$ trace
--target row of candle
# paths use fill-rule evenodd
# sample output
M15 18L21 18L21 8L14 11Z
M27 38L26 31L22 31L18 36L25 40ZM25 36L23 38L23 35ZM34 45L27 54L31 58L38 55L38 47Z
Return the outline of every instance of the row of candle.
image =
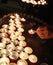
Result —
M37 1L33 0L22 0L22 2L31 3L34 5L45 5L46 3L46 1L44 0Z
M19 18L21 17L17 14L13 15L10 16L9 24L5 24L1 26L3 27L0 29L1 34L0 32L1 36L0 37L1 38L0 47L0 65L28 65L27 60L28 60L33 63L36 63L38 60L37 56L33 54L32 55L33 49L31 47L27 46L27 42L24 40L26 39L22 34L24 31L24 29L23 29L21 21L27 21L23 18ZM9 60L13 60L13 63L11 61ZM16 64L14 61L17 61Z

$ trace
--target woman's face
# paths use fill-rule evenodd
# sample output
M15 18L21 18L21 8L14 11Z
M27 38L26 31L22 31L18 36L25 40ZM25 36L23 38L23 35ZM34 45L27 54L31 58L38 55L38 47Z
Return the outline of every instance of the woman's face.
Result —
M42 27L38 27L36 31L37 35L42 39L48 39L48 33L49 35L47 27L45 26Z

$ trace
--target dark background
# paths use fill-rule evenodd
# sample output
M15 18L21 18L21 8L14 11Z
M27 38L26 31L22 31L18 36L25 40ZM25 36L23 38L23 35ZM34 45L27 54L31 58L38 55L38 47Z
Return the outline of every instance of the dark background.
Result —
M5 12L7 13L7 12L18 12L19 11L23 13L32 14L34 16L38 17L40 19L49 24L49 25L52 25L53 24L53 9L52 8L53 8L53 3L52 3L52 0L46 0L48 4L43 6L38 6L38 5L33 7L33 5L32 4L29 4L28 5L26 3L22 3L21 0L0 0L0 2L1 4L0 4L0 12L2 14ZM4 12L1 12L4 11ZM12 2L10 3L10 2ZM2 11L1 11L2 10Z

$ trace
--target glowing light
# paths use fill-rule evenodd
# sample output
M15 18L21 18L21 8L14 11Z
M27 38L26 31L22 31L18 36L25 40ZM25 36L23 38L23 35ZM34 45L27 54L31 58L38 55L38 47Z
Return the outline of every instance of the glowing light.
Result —
M17 65L28 65L27 61L23 60L20 59L17 63Z
M18 56L19 56L17 52L15 51L13 51L9 53L9 55L10 59L17 60Z
M3 56L0 60L0 65L9 65L10 61L9 58L8 58L5 56Z
M33 51L31 47L25 47L24 50L26 53L31 54Z
M23 36L19 36L18 39L19 40L23 41L24 39L25 41L25 37Z
M46 1L44 0L37 1L33 0L22 0L22 2L30 3L34 5L38 5L36 4L41 5L45 5L46 3Z
M22 52L20 53L20 57L23 61L24 60L28 59L28 54L26 52Z
M36 56L32 54L32 55L29 56L29 61L33 62L31 63L36 63L38 60Z
M27 33L31 34L35 34L35 31L32 29L31 29L27 31L29 32Z
M37 62L37 57L35 55L31 55L32 52L33 52L33 49L31 47L26 47L27 44L27 42L25 41L26 38L25 38L25 36L22 35L22 33L24 32L24 28L22 26L23 26L21 22L23 21L23 22L27 20L25 18L20 18L20 16L18 14L15 14L10 16L9 24L7 25L7 24L4 24L0 30L0 32L1 34L0 34L1 42L0 42L0 65L28 65L28 64L26 60L28 59L30 62L35 63ZM30 34L34 34L36 32L33 29L31 29L28 31ZM32 3L36 3L37 4L36 1L31 0L31 1L33 1ZM30 0L29 1L27 0L27 3L29 3L30 2ZM25 0L22 0L22 1L25 1ZM13 61L12 63L11 60ZM16 60L16 62L14 62ZM17 63L16 63L17 62Z
M21 21L25 22L27 20L25 18L21 18Z
M20 41L19 43L19 47L20 46L24 47L28 44L24 41Z

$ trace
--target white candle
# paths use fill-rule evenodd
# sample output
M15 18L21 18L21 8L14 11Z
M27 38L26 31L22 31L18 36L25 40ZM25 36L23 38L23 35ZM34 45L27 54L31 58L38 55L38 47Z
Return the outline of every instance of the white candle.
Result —
M25 47L24 50L26 53L31 54L33 51L31 47Z
M21 28L18 28L19 33L20 32L24 32L24 29L20 27Z
M14 26L16 25L12 22L13 23L9 23L10 26Z
M26 2L26 0L22 0L22 2Z
M43 0L42 5L45 5L46 3L46 1L44 1Z
M39 6L41 3L41 1L36 2L38 3Z
M19 43L19 47L20 46L24 47L28 44L24 41L20 41Z
M15 46L12 41L10 45L9 43L6 47L7 50L11 50L9 49L14 50L15 50Z
M6 45L5 44L0 42L0 49L4 49Z
M28 59L28 54L25 52L21 52L20 54L20 58L24 60Z
M29 55L29 61L33 63L36 63L38 60L37 56L36 56L32 54L33 55Z
M35 1L34 0L33 4L37 5L37 2Z
M18 31L17 32L16 30L15 35L18 36L20 35L21 37L22 33Z
M21 28L23 26L21 24L17 24L15 25L17 28Z
M8 34L12 34L13 33L14 35L15 31L13 30L8 30Z
M19 54L15 51L13 51L9 53L9 55L10 59L15 60L17 60L19 56Z
M23 40L21 41L25 40L25 37L24 36L20 36L19 35L18 40Z
M10 39L8 38L2 38L2 43L6 44L10 43Z
M9 25L5 24L1 26L4 28L7 28L8 26Z
M4 28L1 28L0 31L1 32L3 33L5 31Z
M9 26L9 29L13 31L13 30L17 29L13 26Z
M16 49L16 50L19 54L22 50L23 52L23 47L19 46L17 46Z
M1 52L2 55L4 55L8 56L8 52L7 49L2 49Z
M6 57L6 56L2 56L4 57L0 58L0 65L9 65L10 61L9 58Z
M21 60L17 61L17 65L28 65L27 61L19 59Z
M21 21L25 22L27 20L25 18L21 18Z
M10 14L10 18L13 19L16 17L12 15L11 16Z
M20 18L20 17L16 12L15 16L16 18Z
M21 24L20 19L17 19L16 17L15 22L17 24Z
M4 31L2 34L1 32L1 37L7 37L7 35Z
M19 45L19 41L17 40L15 40L14 43L15 45Z

